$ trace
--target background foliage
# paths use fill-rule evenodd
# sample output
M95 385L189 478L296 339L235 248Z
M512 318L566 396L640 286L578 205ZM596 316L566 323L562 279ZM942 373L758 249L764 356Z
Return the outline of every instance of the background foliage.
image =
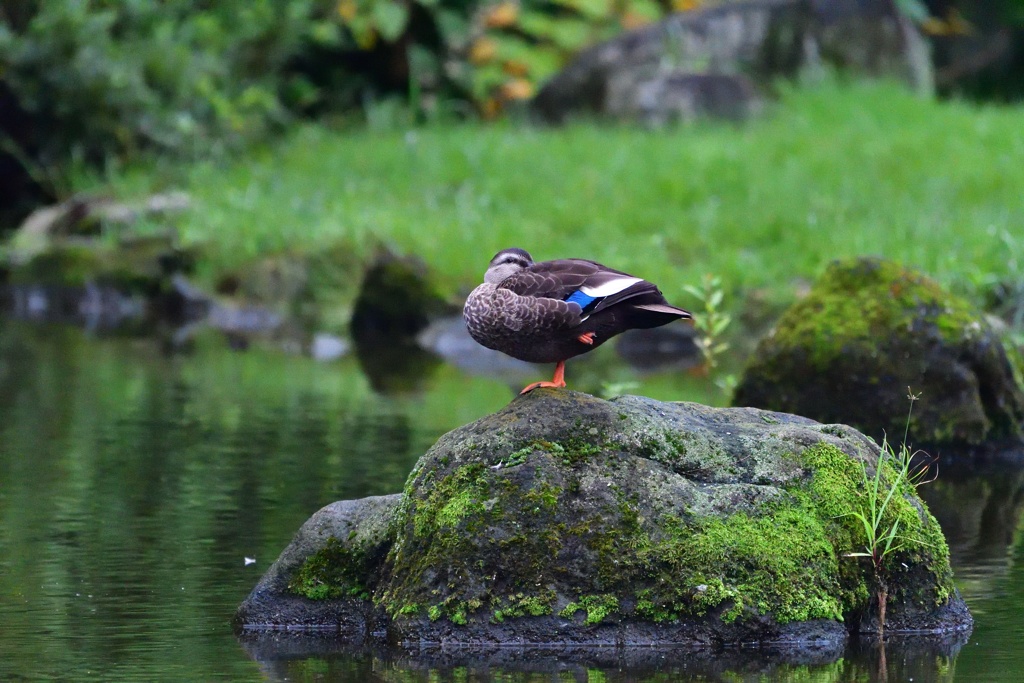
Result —
M505 102L530 96L537 82L554 71L579 48L626 27L657 18L674 7L668 0L531 0L490 3L477 0L241 0L207 3L190 0L71 0L65 3L30 0L0 4L0 93L3 148L54 195L64 188L59 176L68 161L94 163L125 156L148 147L188 154L210 152L271 131L295 116L364 107L390 94L412 97L413 108L422 114L435 114L449 102L461 113L497 114Z
M151 147L185 153L203 153L264 132L285 121L288 109L302 103L310 88L301 75L288 68L298 52L311 40L316 0L252 0L200 4L192 0L74 0L54 2L30 1L4 3L0 35L0 102L3 151L16 160L50 195L61 195L69 163L102 163Z
M731 0L288 0L160 0L0 0L0 181L6 190L0 197L0 212L68 196L77 169L118 164L148 149L185 158L215 154L279 130L297 117L339 115L346 119L409 123L427 118L496 117L533 95L539 85L584 46L675 12L722 4ZM1012 46L1024 23L1024 0L1001 0L981 6L958 0L897 0L897 5L921 24L953 67L946 72L954 81L971 41L984 46L993 26L1010 27L1002 38ZM1014 71L1015 59L997 55L1004 70ZM980 93L998 88L987 83Z

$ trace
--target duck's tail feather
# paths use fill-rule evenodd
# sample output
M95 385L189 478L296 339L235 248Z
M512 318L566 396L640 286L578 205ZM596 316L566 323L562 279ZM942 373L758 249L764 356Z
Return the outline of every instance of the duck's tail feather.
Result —
M651 304L634 304L635 308L637 308L653 312L677 316L681 319L692 319L691 313L683 309L677 308L667 304L649 303Z

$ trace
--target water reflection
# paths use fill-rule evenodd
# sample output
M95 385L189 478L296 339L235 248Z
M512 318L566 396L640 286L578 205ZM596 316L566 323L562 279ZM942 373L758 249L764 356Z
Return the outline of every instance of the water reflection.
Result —
M994 579L1005 577L1014 565L1014 555L1010 550L1019 528L1024 499L1024 468L1007 452L1002 458L985 458L978 464L968 464L961 460L948 459L940 465L937 480L919 489L921 494L940 523L949 544L952 562L957 569L957 580L963 590L978 598L993 598L992 590L996 590Z
M110 339L98 345L65 327L0 333L0 594L0 681L16 676L114 680L199 679L228 674L232 678L251 678L258 668L239 651L230 630L230 617L238 604L298 526L313 510L333 500L398 490L415 459L442 431L414 422L405 406L370 394L354 365L328 374L304 359L198 350L190 357L162 355L154 342ZM255 565L245 567L245 556L258 558Z
M760 647L741 649L674 650L669 648L563 648L555 649L510 647L483 649L345 649L329 636L285 633L265 633L246 635L241 642L248 654L261 664L261 670L273 681L299 680L422 681L559 681L656 682L682 680L719 681L811 681L860 683L870 681L954 681L956 656L969 636L963 633L940 637L888 638L884 642L876 640L856 641L845 647L826 646L785 649Z
M796 681L1017 680L1023 678L1024 535L1020 522L1024 473L1014 464L977 469L943 466L938 481L921 489L949 537L959 583L978 623L969 641L901 640L854 643L842 651L804 650L795 654L769 650L678 652L650 649L583 651L500 650L492 651L339 650L331 638L270 633L237 641L229 624L235 609L308 515L331 501L399 491L415 459L444 431L502 407L513 395L504 381L469 375L447 364L434 364L412 388L394 395L377 392L353 354L329 365L256 347L242 354L227 351L220 336L198 337L188 354L165 355L157 341L124 338L88 339L81 331L60 327L26 327L0 321L0 679L116 680L545 681L792 680ZM665 398L707 399L678 376L645 383L642 392ZM594 377L618 379L615 369L594 352ZM594 390L587 362L578 363L577 388Z

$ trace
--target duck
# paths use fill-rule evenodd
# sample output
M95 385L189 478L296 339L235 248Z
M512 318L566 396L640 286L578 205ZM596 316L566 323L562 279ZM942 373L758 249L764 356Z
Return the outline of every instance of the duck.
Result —
M646 280L586 259L572 258L535 262L527 250L515 247L501 250L490 260L483 282L470 293L464 306L463 317L471 337L481 345L526 362L556 364L552 381L533 382L519 393L524 394L540 387L562 388L566 386L564 375L566 360L593 350L625 330L654 328L679 320L692 320L691 313L668 303L657 286Z

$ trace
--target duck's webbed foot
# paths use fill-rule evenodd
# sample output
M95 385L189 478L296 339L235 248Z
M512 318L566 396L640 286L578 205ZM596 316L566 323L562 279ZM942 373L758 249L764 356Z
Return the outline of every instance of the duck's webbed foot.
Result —
M543 387L546 388L563 388L566 386L565 382L558 383L547 381L539 381L527 385L519 394L526 394L534 389Z
M520 393L521 395L540 387L557 388L564 388L566 384L564 377L565 361L559 361L556 366L552 381L543 381L535 382L525 387Z

